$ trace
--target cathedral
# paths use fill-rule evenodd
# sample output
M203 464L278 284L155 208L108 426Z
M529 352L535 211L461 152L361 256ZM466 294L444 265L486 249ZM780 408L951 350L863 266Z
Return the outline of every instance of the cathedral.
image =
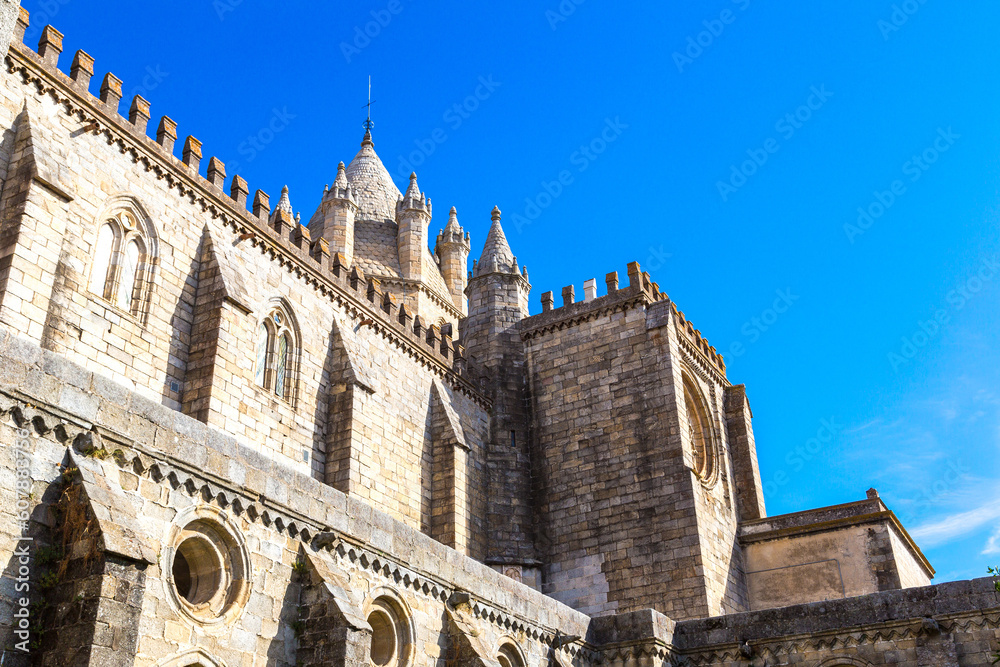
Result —
M413 173L402 191L382 164L369 123L356 154L330 169L328 188L310 197L281 190L274 199L204 153L201 142L139 95L123 100L123 82L83 51L63 55L63 35L52 26L37 26L38 46L23 43L31 17L12 0L0 0L0 132L0 472L4 481L0 509L0 665L127 667L469 666L949 667L989 665L1000 648L1000 598L991 579L932 585L935 569L874 488L847 504L771 517L766 512L747 388L729 380L724 359L638 262L537 297L504 232L502 211L461 211L432 203ZM460 219L492 220L486 239L471 239Z

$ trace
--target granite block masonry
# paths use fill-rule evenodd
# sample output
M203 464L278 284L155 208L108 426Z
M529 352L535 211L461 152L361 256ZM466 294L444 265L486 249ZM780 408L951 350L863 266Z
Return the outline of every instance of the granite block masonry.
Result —
M291 202L308 198L284 188L276 199L234 176L189 133L143 98L121 100L122 80L102 71L84 50L62 59L62 33L45 26L36 50L23 43L27 11L0 25L12 37L0 92L0 386L0 642L3 664L181 667L329 665L720 665L984 665L998 648L1000 603L988 579L931 586L934 569L875 490L855 503L768 518L758 465L748 388L730 383L724 359L639 265L581 285L542 294L540 314L529 315L530 277L508 243L497 207L480 255L467 267L472 241L452 207L431 251L433 204L413 174L401 192L379 159L369 126L352 161L329 166L332 185L314 194L308 226Z
M0 0L0 55L6 55L13 35L19 14L20 4L20 0Z

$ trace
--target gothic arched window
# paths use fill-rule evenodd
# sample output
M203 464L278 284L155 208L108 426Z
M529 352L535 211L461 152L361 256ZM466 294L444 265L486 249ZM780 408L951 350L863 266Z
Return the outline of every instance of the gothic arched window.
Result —
M283 399L291 401L293 394L293 379L298 347L295 327L289 311L282 303L272 304L266 315L257 328L257 334L254 377L256 385Z
M120 211L104 221L99 228L96 243L92 254L93 258L90 281L90 290L123 311L140 317L147 302L152 264L152 258L149 251L150 244L146 231L130 211Z
M717 479L718 469L718 452L711 417L711 411L696 381L686 373L683 373L683 388L689 438L693 452L694 464L693 470L702 482L710 486L714 484Z

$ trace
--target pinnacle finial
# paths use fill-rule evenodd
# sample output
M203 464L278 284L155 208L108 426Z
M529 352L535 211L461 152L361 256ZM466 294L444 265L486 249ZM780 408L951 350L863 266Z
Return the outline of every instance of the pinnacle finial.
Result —
M293 215L293 210L289 196L289 189L287 185L282 188L279 201L276 207L275 211L285 211L289 216Z
M415 172L412 172L409 178L409 186L405 196L407 198L411 197L416 198L420 198L420 192L419 187L417 181L417 176Z
M461 234L462 231L457 218L457 207L452 207L449 214L449 220L445 228L445 233L457 234Z
M499 222L501 219L501 212L498 206L495 206L492 212L492 220L495 222Z
M341 161L338 165L338 170L334 185L335 188L344 189L348 188L348 181L344 162Z

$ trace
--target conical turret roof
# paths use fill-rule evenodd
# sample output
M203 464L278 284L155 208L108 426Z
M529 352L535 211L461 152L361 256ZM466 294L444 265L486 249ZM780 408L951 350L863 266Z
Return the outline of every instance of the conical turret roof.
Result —
M276 207L275 211L284 211L290 216L294 216L294 212L290 202L288 185L287 185L282 188L280 199Z
M449 214L449 220L445 228L445 233L458 234L462 232L462 228L458 222L457 215L457 207L452 207Z
M480 273L500 272L510 272L514 261L514 257L506 238L500 222L500 212L498 208L493 209L493 222L485 242L481 257L478 263L478 269Z
M366 132L360 150L345 170L358 206L357 218L360 220L395 221L396 202L401 198L401 194L382 162L375 152L370 133Z

